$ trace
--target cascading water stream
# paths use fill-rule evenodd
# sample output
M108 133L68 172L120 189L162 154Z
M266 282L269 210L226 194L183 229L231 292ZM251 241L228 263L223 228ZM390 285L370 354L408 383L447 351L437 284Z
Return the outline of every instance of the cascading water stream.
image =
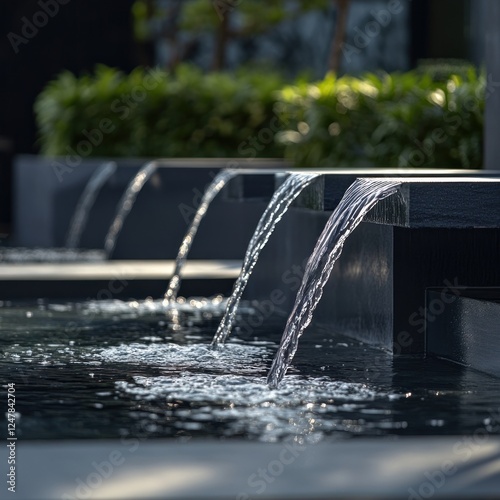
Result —
M115 172L117 167L116 163L111 161L100 165L95 171L88 182L79 200L73 216L70 225L66 240L65 247L72 249L77 248L80 242L81 236L86 225L90 212L101 189Z
M149 179L157 169L159 165L158 163L153 161L148 163L143 166L129 184L118 205L116 214L105 238L104 249L108 258L110 257L115 248L117 239L125 221L133 206L139 193Z
M262 250L265 246L279 221L280 221L292 203L304 189L309 185L317 178L319 174L291 174L284 183L277 189L259 222L247 249L241 272L234 286L232 294L228 301L225 314L212 341L212 345L218 345L224 343L227 338L230 334L235 320L236 314L242 295Z
M216 176L206 190L199 206L182 242L177 255L174 272L164 296L164 300L168 302L176 300L181 283L181 273L201 222L205 215L212 201L231 179L238 175L238 172L234 170L223 170Z
M346 240L352 232L361 222L366 214L381 200L397 192L401 183L393 180L367 179L357 179L348 189L335 210L330 217L307 263L302 283L297 295L294 307L288 319L279 348L276 354L267 378L268 385L272 388L276 388L284 376L293 359L297 349L299 338L312 320L313 313L322 296L324 287L328 280L333 268L341 253Z

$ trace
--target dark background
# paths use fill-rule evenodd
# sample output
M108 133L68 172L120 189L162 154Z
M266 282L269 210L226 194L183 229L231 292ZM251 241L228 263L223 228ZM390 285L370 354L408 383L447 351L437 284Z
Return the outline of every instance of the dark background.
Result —
M33 113L33 102L46 83L64 69L79 73L92 70L97 63L107 64L128 71L138 64L140 54L133 38L131 15L132 0L71 0L67 5L61 5L59 13L49 21L29 43L20 45L18 54L15 53L7 37L8 33L13 32L20 35L25 15L30 21L40 7L37 0L2 1L0 20L0 65L2 72L0 83L1 109L0 116L0 232L7 232L11 217L11 159L13 154L37 152L36 141L36 131Z

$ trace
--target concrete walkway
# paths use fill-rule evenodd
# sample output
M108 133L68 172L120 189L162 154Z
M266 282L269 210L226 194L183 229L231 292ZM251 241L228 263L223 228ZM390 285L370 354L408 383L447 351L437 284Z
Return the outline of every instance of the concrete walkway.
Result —
M393 439L356 439L311 445L251 443L238 441L189 441L185 443L169 440L142 440L130 439L105 441L17 442L17 481L15 498L26 500L71 499L77 498L134 500L145 499L213 499L222 500L279 499L296 500L368 498L372 500L435 498L472 499L497 498L500 490L500 438L482 434L477 436L421 437ZM7 459L1 461L2 476Z

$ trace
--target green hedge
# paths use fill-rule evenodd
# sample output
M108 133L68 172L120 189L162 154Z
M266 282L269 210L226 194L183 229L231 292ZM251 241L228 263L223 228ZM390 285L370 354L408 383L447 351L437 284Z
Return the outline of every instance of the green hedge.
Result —
M50 156L65 155L74 151L82 156L191 157L209 157L240 156L238 151L250 137L267 126L272 118L276 91L284 86L283 80L271 72L264 76L254 71L242 71L235 74L213 73L206 75L192 66L182 66L171 74L158 70L148 71L138 68L128 76L114 69L100 66L94 74L78 78L66 71L47 86L37 99L35 109L39 131L39 141L42 153ZM255 156L283 157L283 147L272 141L263 148L255 148Z
M484 79L471 69L464 75L451 75L444 81L435 81L429 75L416 72L378 76L371 74L358 78L347 76L338 79L332 74L316 84L305 83L284 88L280 93L277 106L285 126L278 139L286 146L286 156L300 166L337 167L419 167L480 168L482 164L482 148L484 101Z
M182 66L174 73L137 69L129 75L101 66L94 74L78 78L66 72L50 83L37 100L36 111L42 152L48 155L65 155L72 151L84 156L203 157L285 157L301 167L422 167L479 168L482 164L482 149L485 79L471 68L444 77L421 71L398 74L366 75L360 78L330 75L316 83L301 81L289 86L273 72L202 73L190 66Z

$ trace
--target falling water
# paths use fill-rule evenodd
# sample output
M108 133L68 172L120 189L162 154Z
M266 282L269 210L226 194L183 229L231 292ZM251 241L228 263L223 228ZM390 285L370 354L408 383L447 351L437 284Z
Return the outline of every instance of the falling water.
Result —
M158 168L158 162L149 162L143 166L132 180L128 186L118 205L116 214L106 236L105 241L104 248L108 258L114 250L118 236L123 226L125 220L132 208L140 191L149 179Z
M224 343L227 338L230 334L236 315L237 309L243 293L261 252L267 243L277 224L282 218L292 203L303 190L307 186L320 174L291 174L287 179L275 192L266 210L262 216L258 224L255 232L248 246L241 272L234 286L232 294L228 302L224 316L219 326L212 342L212 345L218 345Z
M175 301L181 284L181 273L197 232L200 224L206 213L210 204L216 196L232 178L236 176L238 172L234 170L223 170L214 178L211 184L207 187L200 204L183 240L179 249L176 261L174 272L164 297L165 301Z
M344 243L351 233L360 223L366 214L381 200L397 192L400 182L390 180L368 179L357 179L348 189L337 207L330 217L316 244L315 248L308 261L301 286L298 292L294 307L288 319L280 345L272 364L267 381L271 388L276 388L284 376L297 350L299 338L312 320L313 313L322 296L324 286L328 280L334 265L342 251Z
M90 212L101 189L116 170L117 166L115 162L108 162L99 166L92 175L83 192L79 200L73 216L67 236L65 247L72 249L78 247L82 233L86 225Z

